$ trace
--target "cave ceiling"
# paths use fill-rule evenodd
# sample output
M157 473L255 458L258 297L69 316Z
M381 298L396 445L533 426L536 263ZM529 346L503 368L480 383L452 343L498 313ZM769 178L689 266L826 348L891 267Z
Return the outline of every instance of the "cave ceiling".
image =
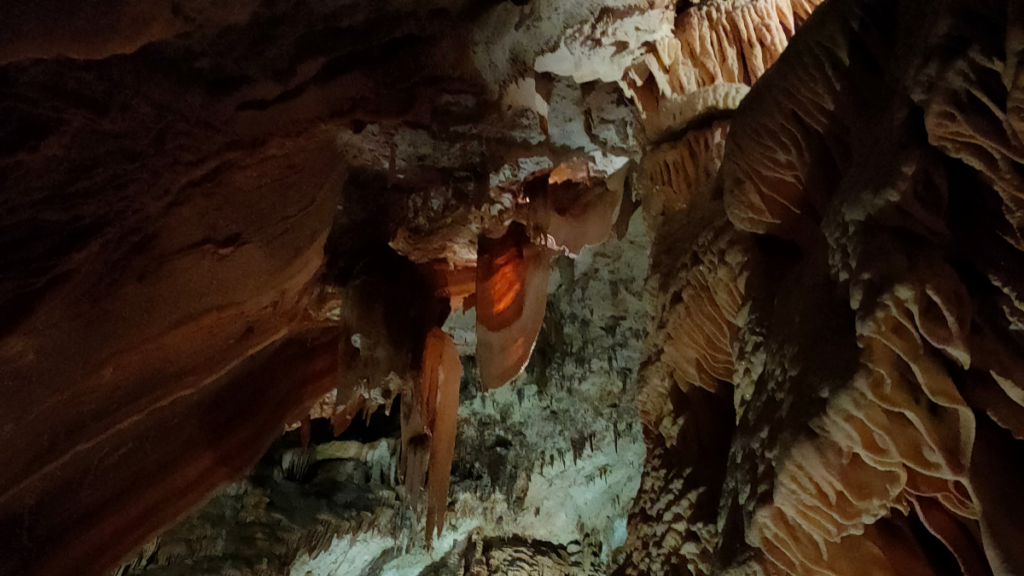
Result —
M13 0L0 10L0 576L684 575L693 576L1024 576L1024 87L1024 6L1016 0L383 0Z

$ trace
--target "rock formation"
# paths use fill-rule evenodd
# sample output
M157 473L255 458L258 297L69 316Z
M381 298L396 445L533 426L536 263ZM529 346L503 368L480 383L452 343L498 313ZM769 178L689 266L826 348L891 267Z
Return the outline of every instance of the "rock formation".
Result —
M0 575L252 574L750 574L803 576L1024 574L1024 505L1017 494L1024 447L1024 256L1024 11L1015 0L570 0L345 3L307 0L15 1L0 22Z
M1013 530L1002 518L1017 507L1011 492L992 500L989 479L1014 477L1018 431L1000 412L1019 408L1020 371L1009 364L1022 354L1013 326L1017 308L1005 276L1020 263L1014 175L1019 141L1011 123L1017 7L1007 3L912 3L831 0L815 13L732 114L718 115L712 124L684 126L682 136L646 155L640 166L645 211L659 226L650 278L662 301L642 377L641 408L649 449L643 487L633 510L629 573L849 575L856 574L1015 574L1024 569L1005 540ZM1003 449L1002 465L982 455Z

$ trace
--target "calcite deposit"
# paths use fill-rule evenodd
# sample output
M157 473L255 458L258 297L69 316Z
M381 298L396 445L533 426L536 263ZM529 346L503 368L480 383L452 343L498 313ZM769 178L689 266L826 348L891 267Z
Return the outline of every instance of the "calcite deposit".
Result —
M1007 576L1024 574L1024 443L1024 9L1017 0L510 0L501 1L165 0L12 1L0 13L0 569L3 576L371 575L576 575Z
M717 115L712 131L729 126L723 145L699 123L644 157L640 182L647 216L658 225L651 281L663 300L642 378L641 405L650 451L641 496L634 505L631 574L685 569L692 574L1017 574L1022 568L1007 541L996 535L1013 532L1003 519L1017 496L1006 491L998 504L982 495L990 479L1014 477L1017 431L1007 413L1018 407L1019 370L994 367L988 349L1005 358L1021 356L1003 275L1019 266L1013 178L1016 139L1009 116L1016 7L1009 3L888 3L833 0L819 8L731 115ZM721 459L671 459L704 448L717 439ZM1001 465L982 456L998 446L1006 456Z

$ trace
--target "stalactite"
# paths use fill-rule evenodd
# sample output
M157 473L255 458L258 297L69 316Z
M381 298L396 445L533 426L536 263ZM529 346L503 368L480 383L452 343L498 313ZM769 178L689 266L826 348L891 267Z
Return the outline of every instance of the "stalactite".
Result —
M404 482L407 496L413 509L419 511L421 495L425 484L427 493L426 540L429 547L435 533L440 534L444 521L457 428L459 387L462 375L462 367L456 346L451 337L439 328L433 328L426 337L421 363L420 376L414 389L407 392L402 403L402 443L401 466L405 477Z
M466 309L473 308L467 300L476 292L476 266L453 266L443 259L423 264L421 268L434 288L436 296L449 299L451 311L457 310L465 304Z
M479 240L476 297L477 319L477 361L484 390L489 390L502 386L520 373L529 360L543 321L546 303L549 266L552 253L548 248L531 244L524 227L514 223L502 238L492 239L482 235Z
M585 246L599 244L608 238L618 217L623 195L623 182L625 173L625 168L603 182L592 182L588 174L571 173L558 175L553 171L546 180L540 179L541 189L532 196L530 203L530 225L539 227L549 248L565 251L571 255L578 255Z
M435 407L431 430L426 531L428 547L435 532L440 535L443 525L447 504L451 467L454 453L458 418L459 390L462 373L458 352L451 337L439 329L434 329L428 336L424 355L423 370L432 372L430 378L436 381L433 403Z
M677 17L674 36L657 40L653 51L645 56L643 62L632 70L624 84L628 93L632 94L644 117L643 122L649 137L655 141L662 141L705 112L735 109L754 83L780 56L796 28L822 0L711 0L684 11Z

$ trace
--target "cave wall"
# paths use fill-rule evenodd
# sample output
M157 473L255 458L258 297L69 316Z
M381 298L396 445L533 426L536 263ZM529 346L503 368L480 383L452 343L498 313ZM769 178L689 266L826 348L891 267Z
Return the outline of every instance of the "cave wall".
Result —
M1005 515L1018 508L1016 492L993 493L990 481L1009 482L1018 475L1020 374L1014 271L1020 268L1017 173L1020 169L1014 111L1019 6L1011 2L958 3L866 2L831 0L814 12L732 113L692 124L644 156L638 181L656 232L651 281L661 296L641 375L640 407L649 449L643 483L631 517L631 560L620 568L623 574L1018 574L1022 568L1007 542L1020 539Z
M0 28L0 458L0 573L9 574L122 573L348 573L755 574L1021 574L1017 477L1024 402L1020 337L1022 11L1013 0L915 2L778 0L362 3L250 0L212 6L202 0L13 3ZM430 466L454 456L449 487ZM452 375L453 354L461 354L463 379Z
M418 376L424 335L444 318L451 303L429 271L475 265L478 234L499 235L526 210L523 180L569 163L572 178L604 179L638 153L628 106L613 86L594 81L585 88L565 78L595 65L585 44L599 13L636 21L619 34L613 51L628 65L642 45L670 29L671 6L591 2L539 11L509 4L493 19L488 4L248 2L215 6L200 2L137 3L111 1L71 7L62 2L13 4L4 20L0 152L0 317L3 321L0 379L4 390L0 495L1 571L6 574L100 573L253 465L281 430L303 420L314 401L337 420L378 400L386 402ZM354 335L373 353L352 355ZM334 393L335 406L324 407L323 394ZM487 52L502 44L510 53Z

